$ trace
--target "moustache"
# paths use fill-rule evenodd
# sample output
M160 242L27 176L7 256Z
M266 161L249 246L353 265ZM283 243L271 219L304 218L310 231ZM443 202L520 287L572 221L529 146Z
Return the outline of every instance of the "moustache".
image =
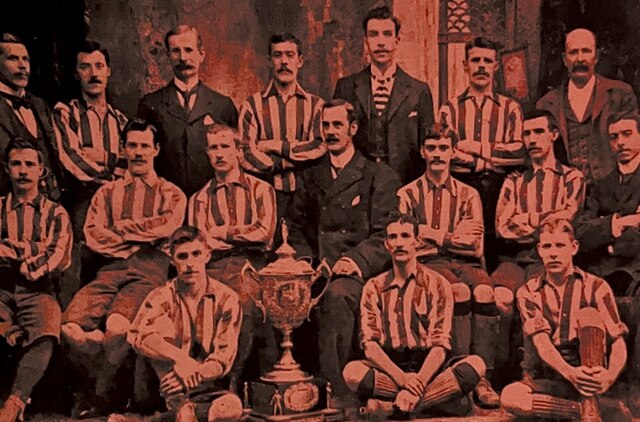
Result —
M17 72L13 75L20 78L28 78L30 77L30 73L28 72Z
M226 164L226 161L223 159L216 159L215 163L218 164Z
M480 75L489 77L490 75L486 72L482 70L480 70L478 71L473 73L473 76L480 76Z
M401 248L397 248L392 252L394 253L398 253L402 252L406 253L407 251L405 249Z
M146 163L147 161L147 160L140 158L136 158L131 161L134 163Z
M445 164L445 161L438 159L434 159L429 162L429 164Z
M89 84L98 83L102 83L101 79L100 79L97 77L91 77L89 81Z
M189 64L184 62L181 62L176 65L176 68L179 70L195 69L195 67Z
M29 178L25 177L18 177L16 180L16 182L21 183L28 183L33 181Z
M588 71L589 69L589 68L586 64L578 63L572 67L572 71Z
M339 138L335 136L330 136L325 139L325 142L330 143L335 143L339 141Z
M282 67L277 70L277 73L287 73L292 74L292 71L289 69L285 67Z
M374 50L374 54L377 53L388 53L389 51L390 50L382 49L376 49L378 50Z

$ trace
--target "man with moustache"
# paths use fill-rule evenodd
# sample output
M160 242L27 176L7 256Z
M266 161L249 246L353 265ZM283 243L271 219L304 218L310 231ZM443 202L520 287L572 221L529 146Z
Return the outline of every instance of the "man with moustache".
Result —
M595 183L585 203L584 211L578 220L576 232L581 246L578 257L582 265L589 271L607 280L616 296L631 298L631 303L636 303L640 295L640 165L640 118L637 113L625 115L613 115L609 122L610 145L617 162L616 168L608 175ZM626 307L621 307L624 320L631 324L631 331L635 336L630 368L631 375L636 382L640 380L640 332L633 316L634 308L628 316ZM633 404L636 409L640 408L640 400L635 399Z
M63 207L48 200L39 190L39 182L45 171L41 154L35 145L29 141L17 138L10 141L4 152L4 166L13 186L12 191L0 199L0 334L9 345L18 349L18 363L9 394L0 410L0 421L7 422L22 421L25 407L29 403L32 390L45 373L55 346L59 339L61 314L60 307L55 297L52 274L63 271L69 266L71 259L72 233L68 216Z
M173 81L163 88L144 96L138 106L138 115L152 123L158 130L158 137L161 148L158 160L158 174L176 185L188 196L192 195L213 177L213 171L204 152L208 143L206 137L207 132L204 121L207 116L216 122L236 127L238 122L237 111L231 99L209 88L199 78L199 70L205 58L202 40L195 28L187 25L180 25L166 33L164 42L174 75Z
M2 99L0 103L0 151L4 151L10 140L15 138L19 138L31 140L41 153L45 170L45 174L41 181L41 192L54 200L59 200L61 196L61 189L65 186L63 173L58 158L54 133L51 124L51 116L49 108L43 100L26 91L30 75L30 57L24 42L12 34L2 33L0 37L0 95ZM7 194L11 189L11 184L6 172L0 172L0 194Z
M337 82L334 97L344 99L354 105L360 130L354 137L354 144L365 156L379 163L386 163L398 174L402 183L406 184L418 177L422 172L419 148L419 144L427 130L433 123L433 102L429 85L410 76L396 64L395 53L399 41L400 23L388 6L380 6L369 11L363 22L365 46L372 64L360 72L341 79Z
M66 103L58 102L53 111L54 130L56 137L59 160L67 172L68 195L63 198L66 206L70 213L74 232L74 263L71 270L64 275L72 285L63 286L63 303L68 303L71 295L80 288L81 280L87 280L87 276L93 278L86 268L81 272L80 263L81 255L84 259L82 263L87 265L87 251L80 247L84 237L82 229L91 198L100 186L124 174L123 158L120 152L120 139L123 128L127 121L126 116L107 102L106 89L111 72L109 52L98 43L86 40L76 54L75 77L80 81L81 97Z
M447 125L457 134L458 140L454 150L452 169L457 179L471 186L478 191L482 199L485 231L485 258L490 269L495 266L497 246L495 238L495 210L502 182L510 167L523 164L525 155L522 139L522 112L520 104L514 99L499 94L495 89L494 76L499 67L499 45L485 38L479 37L465 44L465 58L463 65L468 77L468 87L460 94L448 100L440 109L439 122Z
M298 74L303 64L301 41L292 33L280 33L272 36L269 41L269 61L273 77L266 89L255 93L247 99L240 109L240 122L239 126L244 145L243 167L247 170L261 174L268 178L276 189L278 217L286 215L296 188L296 173L308 163L324 155L326 148L321 139L320 132L320 118L323 100L317 96L306 92L298 81Z
M499 320L492 283L483 264L483 226L481 198L476 190L452 177L450 170L456 144L456 136L453 130L436 126L426 134L420 150L426 163L426 170L422 177L398 190L400 212L411 215L417 220L419 225L418 238L420 243L417 250L418 260L444 276L451 284L454 301L454 320L452 348L454 356L468 355L472 350L484 360L487 370L487 378L483 378L475 387L478 403L484 407L492 408L499 406L499 398L488 380L494 368L495 348Z
M96 379L95 394L94 407L85 409L78 408L79 414L74 416L88 417L106 412L114 401L118 385L113 385L116 373L125 360L129 350L126 335L140 306L149 292L166 281L169 263L163 244L182 223L186 209L186 196L173 184L157 176L154 167L154 158L160 153L155 129L149 122L133 118L123 129L123 147L128 169L123 178L106 183L100 187L92 199L84 227L85 242L90 249L104 258L107 263L100 268L95 279L77 292L66 309L63 318L62 332L69 346L69 354L73 361L86 366L90 374L94 375L97 356L104 351L104 360Z
M451 329L454 301L450 284L444 277L418 262L417 255L419 228L417 220L411 216L394 212L390 216L385 229L385 247L391 255L393 265L392 269L368 280L364 286L360 307L361 311L360 338L366 359L349 362L342 373L351 390L359 395L361 400L367 400L367 409L378 408L383 409L375 416L389 416L395 411L420 415L435 410L442 413L463 416L469 413L471 405L466 396L484 375L485 365L479 356L466 356L453 364L445 364L447 355L451 350Z
M316 164L302 172L300 180L289 215L291 226L290 242L300 256L310 256L319 260L326 259L333 271L333 278L315 315L319 326L319 360L321 374L330 381L341 406L351 412L354 405L354 400L342 377L343 366L352 358L352 346L356 329L360 298L364 281L386 269L389 264L389 257L383 245L383 230L386 217L398 205L395 193L400 185L397 175L385 163L376 163L366 158L355 148L353 139L359 129L354 107L345 100L335 99L324 104L322 112L322 135L329 153Z
M523 380L504 387L501 397L501 404L504 409L517 416L538 419L602 421L598 400L600 396L610 390L625 366L627 353L624 337L628 328L621 322L612 292L607 282L573 265L573 258L578 251L579 245L570 222L561 218L550 218L541 223L537 248L544 266L543 273L527 281L517 292L518 307L523 324L525 355Z
M200 418L209 421L238 421L242 415L242 404L237 395L225 390L220 381L230 371L236 355L242 315L238 296L234 291L217 280L207 275L206 268L211 252L204 234L194 227L182 227L174 232L170 240L171 261L177 272L176 278L150 292L134 321L128 335L129 342L139 354L148 358L160 381L160 389L169 410L176 413L176 421L196 421Z
M549 92L535 103L537 108L549 111L556 118L563 141L557 155L568 159L568 163L583 172L588 187L592 186L595 181L608 175L615 169L616 161L608 145L607 121L612 114L633 112L637 110L637 101L632 89L629 85L621 81L609 79L595 73L595 67L598 60L595 34L586 29L580 28L567 33L563 60L569 73L569 79L560 87Z
M278 351L272 327L262 322L262 317L249 293L255 297L259 295L257 283L241 278L241 271L247 261L259 271L266 263L266 253L272 248L276 223L276 202L274 189L270 184L244 172L239 164L242 156L241 142L237 132L226 125L211 125L208 129L206 154L214 171L214 177L189 199L188 224L201 230L212 250L207 269L209 276L232 288L240 296L243 315L237 357L233 366L230 370L232 391L236 389L238 381L242 378L245 366L255 344L259 352L258 364L261 374L272 368L278 357Z
M585 180L579 170L564 165L557 160L554 151L554 144L560 135L554 118L549 112L536 110L526 115L523 124L523 140L529 159L529 167L522 173L513 173L506 178L502 186L496 213L496 227L497 235L505 240L505 246L498 257L499 265L491 275L495 290L496 302L501 315L500 324L500 340L495 343L503 360L509 356L509 333L514 310L514 297L516 292L526 281L540 273L544 268L535 247L538 230L542 221L551 216L561 217L574 222L582 210L585 196Z

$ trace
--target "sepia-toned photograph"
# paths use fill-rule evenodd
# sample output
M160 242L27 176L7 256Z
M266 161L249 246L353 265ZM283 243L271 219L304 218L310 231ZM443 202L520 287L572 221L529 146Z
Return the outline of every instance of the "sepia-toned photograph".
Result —
M357 421L504 422L545 421L640 422L640 19L640 1L624 0L5 0L0 12L0 422L310 422Z

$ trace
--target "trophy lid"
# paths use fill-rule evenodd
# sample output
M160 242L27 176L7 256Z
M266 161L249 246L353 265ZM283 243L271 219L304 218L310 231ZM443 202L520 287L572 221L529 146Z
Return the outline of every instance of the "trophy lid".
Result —
M283 243L275 252L278 257L279 258L259 271L259 275L302 275L315 273L310 263L303 259L297 260L295 257L297 253L295 249L288 243L288 228L285 219L282 217L281 222Z

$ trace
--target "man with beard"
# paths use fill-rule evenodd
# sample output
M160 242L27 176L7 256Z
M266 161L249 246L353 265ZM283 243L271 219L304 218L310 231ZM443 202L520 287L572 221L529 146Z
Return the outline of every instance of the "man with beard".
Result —
M67 213L62 207L45 198L39 191L39 182L45 171L40 151L30 142L19 138L10 141L4 153L4 165L13 186L12 192L0 199L0 335L7 344L17 348L19 359L9 396L0 410L0 421L7 422L22 421L25 407L29 403L32 390L45 373L60 334L60 307L56 299L51 274L65 270L69 266L71 259L72 233Z
M344 100L336 99L324 104L322 112L322 136L329 152L320 162L302 172L299 184L289 216L291 223L290 242L300 256L314 257L318 260L326 259L333 271L333 278L315 315L318 323L319 353L320 372L332 383L334 393L347 413L353 410L355 399L345 384L342 374L343 367L352 357L361 294L364 281L386 269L389 264L389 257L383 243L384 222L388 214L397 207L396 192L400 185L397 175L385 163L376 163L366 158L354 147L353 138L359 129L354 107Z
M240 168L241 142L235 129L222 125L213 125L208 128L206 154L214 171L214 177L189 199L188 214L188 224L202 231L212 251L207 267L208 275L232 288L240 296L243 315L242 327L239 340L238 355L230 372L232 384L231 389L236 390L238 382L241 378L254 344L260 345L258 361L260 372L266 372L276 362L278 352L272 327L262 322L262 318L249 293L259 297L259 287L249 279L242 279L241 270L248 261L259 271L266 263L266 252L272 248L276 221L276 204L274 188L270 184L246 173Z
M158 137L161 148L157 163L158 174L176 185L188 196L192 195L213 177L213 171L204 153L207 143L205 127L210 119L233 127L237 127L238 119L237 111L231 99L209 88L199 78L199 70L205 57L202 41L196 29L186 25L179 25L165 35L165 45L174 75L173 81L163 88L144 96L138 105L138 115L152 123L158 130Z
M419 150L419 144L427 130L433 123L433 102L429 85L410 76L396 64L395 54L399 39L400 23L388 6L380 6L369 11L363 22L364 37L365 45L372 64L360 72L341 79L337 82L334 97L347 100L355 106L359 129L353 140L356 148L367 157L379 163L386 163L398 174L402 183L406 184L418 177L422 172Z
M160 380L160 388L169 410L176 413L176 421L193 422L204 419L211 422L240 420L242 413L242 402L233 392L225 391L221 381L231 368L236 355L242 315L238 295L230 288L207 275L206 266L212 253L203 233L192 227L182 227L174 232L170 240L171 261L177 272L177 277L150 292L134 321L128 336L129 341L139 354L148 358Z
M124 362L129 350L126 336L138 309L149 292L166 281L170 260L162 245L183 222L186 206L186 197L176 186L157 176L154 170L154 158L160 153L154 126L145 121L134 119L127 123L123 131L123 147L128 169L124 177L104 184L96 193L92 199L84 227L84 233L87 245L92 251L103 256L107 263L100 268L95 279L77 292L64 312L62 332L70 347L70 357L79 365L85 365L90 375L94 375L97 357L103 352L104 359L95 385L96 403L89 401L84 405L95 404L93 408L82 409L78 406L79 416L86 417L107 412L115 397L118 386L114 381L117 371Z
M366 359L349 362L342 373L351 390L358 393L362 400L368 400L366 407L372 411L374 407L385 409L388 417L394 410L413 414L434 411L461 416L469 413L471 405L466 396L484 375L485 365L479 356L466 356L453 364L445 364L447 354L451 351L451 329L454 301L450 284L444 277L417 261L416 250L418 246L419 224L412 216L395 212L390 215L385 231L385 247L392 256L393 269L368 280L364 287L360 307L361 312L360 337Z
M56 148L55 137L50 121L51 117L49 109L43 100L26 91L30 75L30 57L24 42L12 34L4 33L0 35L0 104L0 150L2 155L11 139L19 138L31 140L41 153L45 170L45 174L41 181L41 192L54 200L59 201L64 183L62 168L59 163ZM7 194L11 189L11 184L6 172L0 172L0 194Z
M469 85L462 94L454 97L441 107L439 122L445 124L457 134L458 141L455 147L451 170L455 173L457 179L471 186L478 191L482 200L485 231L484 250L488 268L493 269L495 265L497 246L495 238L495 210L502 182L509 167L523 164L525 155L522 140L522 112L520 104L515 100L497 93L494 84L494 77L499 65L498 45L484 37L479 37L466 44L464 66Z
M239 126L244 145L244 155L243 166L246 170L263 174L271 181L276 191L278 217L286 215L296 188L296 174L299 169L310 161L319 158L327 151L320 137L320 118L323 100L317 96L306 92L298 81L298 74L303 64L301 41L291 33L274 34L269 41L269 60L272 73L272 80L264 91L255 93L240 107L240 122Z
M537 249L544 266L543 273L527 281L517 292L518 307L523 324L525 355L523 380L504 387L501 397L501 406L510 413L536 419L603 421L599 407L598 398L612 387L626 364L627 352L624 336L628 328L621 322L612 292L607 282L573 265L573 258L578 251L579 245L570 222L561 218L549 218L541 224Z
M68 303L72 294L80 288L81 280L87 280L87 276L93 277L89 271L82 272L80 266L81 257L86 258L87 252L80 248L84 238L82 229L89 204L97 189L105 183L123 175L122 158L120 152L120 139L122 130L127 121L125 115L108 103L106 93L108 81L111 73L109 52L98 43L86 40L76 55L75 77L79 80L81 89L81 98L71 100L68 104L57 103L53 112L54 129L60 161L68 173L66 180L69 194L64 197L65 208L70 212L74 234L74 265L65 275L70 285L63 286L63 304ZM83 264L88 264L87 259L83 259Z
M498 312L495 301L493 286L483 264L483 226L481 198L476 190L452 177L450 171L452 157L456 146L456 135L452 130L436 126L426 134L420 150L426 163L426 170L422 177L398 190L400 212L412 215L418 222L419 226L417 255L420 262L443 275L451 284L454 300L453 355L470 355L471 349L485 361L488 379L494 370L495 342L497 335ZM479 404L485 407L498 407L499 398L485 377L474 387Z
M495 344L503 361L509 357L509 332L514 310L513 304L516 291L528 280L541 272L543 267L535 246L537 242L537 232L541 222L552 215L574 221L582 209L585 196L585 184L583 175L577 169L563 165L556 159L553 147L559 135L554 117L547 112L537 110L527 115L523 123L523 139L529 158L529 167L522 173L512 173L504 181L498 202L496 216L496 234L505 240L505 247L501 252L497 269L492 273L491 278L495 286L496 302L501 313L500 328L500 340Z
M588 188L597 180L609 174L615 169L616 161L608 145L607 121L612 114L623 114L637 110L637 101L632 89L629 85L621 81L609 79L595 73L595 68L598 59L595 35L587 29L579 28L567 33L563 59L569 73L569 79L560 87L549 92L536 103L537 108L549 111L556 118L563 141L557 156L568 158L568 163L583 172Z

